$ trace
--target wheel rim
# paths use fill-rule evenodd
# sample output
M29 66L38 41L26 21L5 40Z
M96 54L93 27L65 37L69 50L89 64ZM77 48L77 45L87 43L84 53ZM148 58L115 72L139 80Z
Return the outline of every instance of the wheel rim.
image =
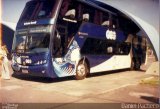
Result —
M85 75L86 71L86 69L84 64L80 64L79 66L78 64L77 71L77 75L82 77L83 76Z

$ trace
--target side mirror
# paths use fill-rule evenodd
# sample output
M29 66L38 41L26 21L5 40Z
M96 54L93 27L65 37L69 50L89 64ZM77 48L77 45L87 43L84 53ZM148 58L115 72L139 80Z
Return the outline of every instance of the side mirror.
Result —
M59 57L61 54L61 37L57 29L56 29L54 34L53 45L53 54L55 57Z

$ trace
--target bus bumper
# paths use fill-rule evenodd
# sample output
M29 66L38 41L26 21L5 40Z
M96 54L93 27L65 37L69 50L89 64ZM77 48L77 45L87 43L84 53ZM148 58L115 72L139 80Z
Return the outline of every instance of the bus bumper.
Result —
M15 74L22 74L34 76L43 77L56 78L57 77L53 71L49 65L48 67L48 64L41 65L31 66L21 66L23 65L12 64L12 68Z

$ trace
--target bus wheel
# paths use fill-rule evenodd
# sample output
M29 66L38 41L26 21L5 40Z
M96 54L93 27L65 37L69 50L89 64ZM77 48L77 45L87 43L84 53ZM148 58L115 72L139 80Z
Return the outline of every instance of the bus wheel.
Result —
M80 61L77 67L76 74L76 76L75 76L77 80L81 80L85 78L86 78L87 72L88 70L86 62Z

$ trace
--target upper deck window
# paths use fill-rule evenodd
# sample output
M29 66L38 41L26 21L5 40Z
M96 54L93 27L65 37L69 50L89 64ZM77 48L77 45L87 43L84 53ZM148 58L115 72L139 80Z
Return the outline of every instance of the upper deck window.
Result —
M56 0L48 0L41 2L40 9L39 8L37 18L47 18L51 17L52 13Z
M32 2L28 2L25 7L21 16L20 20L30 20L33 14L36 10L38 8L39 4L37 1L30 1Z
M20 19L21 21L28 20L32 20L36 19L47 18L52 17L52 16L54 12L53 12L56 2L56 0L35 0L37 1L32 1L27 3Z

